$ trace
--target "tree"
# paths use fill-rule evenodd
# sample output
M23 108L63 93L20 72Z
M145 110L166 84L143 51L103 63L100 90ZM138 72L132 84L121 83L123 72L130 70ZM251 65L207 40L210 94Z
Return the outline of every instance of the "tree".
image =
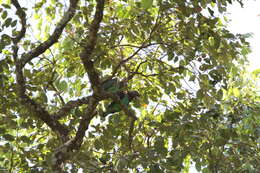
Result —
M0 125L1 141L0 167L11 172L76 172L80 170L84 172L173 172L188 171L191 161L201 172L256 172L260 170L259 141L259 97L254 89L255 83L248 84L248 79L241 76L249 49L246 39L248 35L232 34L225 28L225 20L220 16L228 4L233 4L232 0L191 1L179 0L123 0L113 1L97 0L81 1L77 0L63 1L42 1L35 3L24 1L13 0L1 5L1 38L0 47L1 55L0 72L1 96ZM123 92L139 91L140 97L132 101L131 106L122 103L116 92L110 92L102 87L103 82L116 78L124 84L122 88ZM104 117L100 116L106 106L112 103L119 103L122 111ZM255 77L259 74L255 72Z

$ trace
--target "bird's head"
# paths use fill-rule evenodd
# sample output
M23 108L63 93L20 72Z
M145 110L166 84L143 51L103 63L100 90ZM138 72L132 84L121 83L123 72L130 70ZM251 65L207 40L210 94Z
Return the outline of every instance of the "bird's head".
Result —
M127 94L130 100L137 98L135 97L140 97L140 96L139 92L135 91L129 91Z

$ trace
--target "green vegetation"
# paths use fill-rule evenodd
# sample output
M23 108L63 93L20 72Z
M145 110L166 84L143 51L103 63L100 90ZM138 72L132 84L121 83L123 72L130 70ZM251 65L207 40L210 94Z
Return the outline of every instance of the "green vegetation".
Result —
M108 173L140 172L155 173L167 172L172 173L188 172L193 163L197 170L203 173L257 173L260 169L260 99L257 87L260 71L256 70L251 75L246 71L247 55L250 51L247 39L248 35L232 34L226 28L226 19L222 15L228 4L237 3L242 4L241 0L93 0L86 1L74 0L67 1L61 0L39 1L11 0L4 3L0 1L0 53L0 170L7 172L61 172ZM102 116L106 109L106 117ZM134 97L127 94L135 93Z

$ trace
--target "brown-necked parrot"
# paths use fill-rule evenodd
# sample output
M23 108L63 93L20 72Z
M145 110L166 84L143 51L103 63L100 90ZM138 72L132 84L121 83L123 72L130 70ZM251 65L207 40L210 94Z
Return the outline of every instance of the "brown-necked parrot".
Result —
M125 84L123 83L125 82L121 82L116 78L112 78L114 79L106 80L103 82L102 81L102 86L103 90L107 92L116 93L122 91L123 88Z
M117 94L120 99L121 103L125 105L126 106L128 106L131 101L137 97L141 96L140 95L137 91L130 91L126 92L122 91L118 91L120 92L117 92ZM114 101L113 102L109 104L106 108L106 111L101 115L104 117L108 115L109 114L113 113L120 112L122 109L119 103L118 103Z

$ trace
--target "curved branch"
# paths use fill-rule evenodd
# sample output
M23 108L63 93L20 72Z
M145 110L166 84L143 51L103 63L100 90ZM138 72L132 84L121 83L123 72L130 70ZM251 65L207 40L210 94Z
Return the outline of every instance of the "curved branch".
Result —
M61 35L63 30L66 26L69 21L71 20L75 13L78 0L70 0L70 4L69 8L65 13L61 20L60 21L57 25L53 32L48 39L35 48L29 52L22 55L21 63L22 67L23 67L34 58L38 56L43 53L55 43L57 42ZM15 1L17 0L12 0Z
M112 73L111 78L113 78L114 77L121 66L126 63L139 53L139 51L140 51L144 48L148 47L150 45L146 46L148 45L143 45L139 47L132 55L125 59L121 61L120 62L115 68Z
M153 73L155 74L143 74L142 72L138 72L142 64L146 63L148 61L146 60L144 61L143 61L140 63L138 65L135 70L135 71L132 72L130 71L128 76L121 81L124 83L126 83L132 79L134 79L132 78L136 75L140 75L144 77L151 77L159 75L160 74Z
M11 3L16 7L17 11L16 13L19 17L20 18L22 27L21 30L17 36L13 38L13 43L16 44L25 36L26 28L26 14L22 8L21 7L18 1L19 0L11 0Z
M25 81L23 74L22 66L20 62L18 61L16 61L16 75L17 89L17 93L19 97L21 104L24 104L22 105L26 106L27 110L32 111L35 115L37 117L40 119L50 127L53 131L58 133L63 141L66 141L69 132L67 128L52 117L47 110L46 110L39 104L32 99L26 94Z
M96 10L93 21L92 22L90 26L89 34L87 38L86 42L83 49L79 55L81 59L85 69L88 75L92 88L96 94L99 89L99 85L100 81L98 72L97 71L94 67L94 63L91 59L91 56L96 45L97 38L97 34L100 26L100 24L103 18L104 2L106 0L97 0Z
M144 74L141 72L131 72L131 73L133 76L137 74L138 75L140 75L144 77L149 77L158 76L159 74L158 73L148 74Z
M25 13L22 9L18 1L19 0L12 0L12 4L17 8L17 14L21 20L22 28L20 32L17 37L13 38L13 42L15 45L13 48L13 54L15 61L17 90L17 94L19 98L21 103L30 111L36 116L49 126L54 132L58 133L63 141L66 141L68 136L69 130L63 125L51 116L47 110L46 110L39 104L32 99L26 94L25 79L23 73L23 68L26 63L30 61L35 57L41 54L56 42L60 36L64 28L74 14L76 9L76 5L79 0L70 0L70 6L67 12L61 20L48 40L47 40L31 51L25 54L23 54L20 60L17 60L17 56L18 48L17 43L24 37L26 29Z

